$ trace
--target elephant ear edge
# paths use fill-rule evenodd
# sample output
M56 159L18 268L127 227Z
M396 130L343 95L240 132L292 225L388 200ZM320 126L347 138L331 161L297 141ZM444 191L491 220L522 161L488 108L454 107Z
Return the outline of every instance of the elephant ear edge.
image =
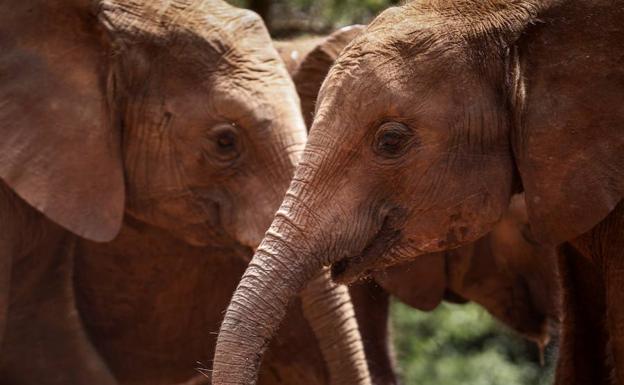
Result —
M447 271L446 258L444 253L432 253L422 255L412 261L398 265L392 266L381 272L374 274L374 279L380 287L403 303L421 311L429 311L434 309L441 303L445 296L447 287Z
M340 29L334 32L316 46L305 55L292 75L297 92L300 96L302 112L308 129L310 129L313 118L317 96L324 80L334 62L345 47L358 35L366 28L362 25L352 25Z
M0 11L0 129L0 177L23 199L50 219L76 234L95 241L110 241L118 233L123 218L125 190L121 155L119 132L113 128L115 122L107 96L109 50L102 46L106 39L95 15L88 9L73 5L60 7L55 1L36 8L24 1L18 5L11 3L11 10Z
M541 23L530 24L516 43L515 65L516 79L515 95L516 127L512 139L516 161L524 189L532 231L541 242L556 244L573 239L588 231L608 215L624 197L624 70L621 53L624 49L624 10L582 0L571 6L566 3L550 9L540 16Z

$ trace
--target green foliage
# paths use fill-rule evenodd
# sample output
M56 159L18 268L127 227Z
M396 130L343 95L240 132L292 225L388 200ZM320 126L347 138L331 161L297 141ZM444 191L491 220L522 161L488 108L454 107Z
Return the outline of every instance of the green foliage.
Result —
M554 354L548 350L544 368L539 365L539 355L536 347L508 331L480 307L474 304L460 305L443 304L434 311L426 313L414 310L396 301L392 307L392 318L395 346L402 378L405 384L448 385L544 385L552 384Z
M381 11L390 6L393 2L389 0L292 0L283 2L291 7L309 15L314 15L323 19L329 22L334 26L342 26L357 23L366 23Z
M227 0L236 6L251 8L259 12L263 17L274 35L305 33L325 33L340 27L353 24L366 24L379 13L390 6L398 3L398 0Z

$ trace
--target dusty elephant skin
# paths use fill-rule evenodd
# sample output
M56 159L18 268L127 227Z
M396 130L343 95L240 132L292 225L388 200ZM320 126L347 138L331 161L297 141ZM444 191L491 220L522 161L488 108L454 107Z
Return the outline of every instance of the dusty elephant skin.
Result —
M394 296L404 303L419 310L428 311L438 306L442 300L458 303L473 301L484 307L489 313L521 335L535 342L542 351L552 336L558 334L561 308L556 253L555 248L543 246L533 240L529 230L524 203L521 196L515 196L509 210L489 234L472 244L449 251L423 255L413 261L403 263L374 274L372 279L351 284L350 291L364 343L372 378L396 378L391 355L388 349L389 296Z
M502 322L539 345L547 344L551 332L556 331L560 316L560 289L558 283L556 248L539 245L529 231L523 199L519 196L515 196L509 209L489 234L472 244L443 252L424 255L415 260L390 267L373 275L374 280L382 287L405 303L421 310L432 310L444 299L455 302L469 300L480 304Z
M169 233L132 219L126 219L120 234L113 242L102 244L80 240L77 253L75 275L78 307L95 346L120 382L126 384L181 384L195 376L199 377L199 384L210 384L210 379L199 374L196 368L210 369L210 357L214 350L218 328L229 300L251 256L250 250L236 245L196 247L174 237ZM271 346L262 366L259 384L294 384L300 381L309 384L328 384L328 374L312 330L304 318L298 300L290 308L286 319Z
M45 218L22 200L4 184L0 182L0 224L3 230L0 240L0 252L5 263L13 268L1 271L10 280L3 281L3 318L0 377L3 383L14 384L85 384L108 385L116 383L112 375L92 345L77 313L72 282L74 252L76 244L76 237Z
M239 286L224 319L216 349L214 383L251 384L254 375L233 373L241 362L256 363L284 313L284 304L302 288L320 266L332 265L334 279L347 283L389 266L417 259L422 255L467 245L488 233L506 210L513 192L524 190L531 227L538 241L553 245L564 243L575 255L562 258L563 264L576 263L564 279L564 338L557 380L560 384L603 384L609 373L582 359L583 346L597 347L613 364L619 384L624 382L624 357L618 296L622 293L617 262L621 257L621 249L611 249L621 241L620 210L615 208L624 195L624 106L621 101L623 95L624 7L618 1L455 1L435 0L414 2L384 12L342 52L321 88L309 140L285 199ZM579 277L578 256L591 260L595 277ZM592 333L574 331L567 322L579 322L606 339L588 340ZM599 294L595 306L586 302L585 286ZM252 284L269 280L282 280L279 287Z
M425 311L434 309L443 299L454 302L476 301L504 323L543 348L553 334L557 334L560 317L560 293L554 248L542 246L534 241L529 228L524 196L515 195L506 213L490 234L473 244L454 250L423 255L416 260L390 267L376 274L370 279L355 283L349 288L363 341L371 376L374 384L394 384L398 382L388 332L390 294L410 306ZM300 59L290 65L290 71L301 100L302 109L307 124L311 124L317 94L330 68L344 47L363 30L364 26L350 26L337 31L325 39L302 42L280 42L280 54L286 62L296 56ZM311 48L310 43L318 44Z
M554 248L542 246L533 240L529 229L524 197L518 195L513 198L509 209L491 233L476 242L459 249L423 255L416 260L388 268L374 275L373 279L355 283L349 288L365 348L368 364L374 384L397 384L397 380L388 333L389 301L390 295L415 308L426 311L434 309L443 299L454 302L474 301L482 305L494 316L543 348L558 328L560 313L560 297ZM364 26L350 26L337 31L325 39L307 41L278 42L278 51L288 66L299 94L306 123L311 124L318 92L333 63L345 46L363 30Z
M359 330L359 322L351 303L345 303L345 297L348 289L329 282L325 275L330 272L325 268L322 273L309 283L302 293L303 311L312 326L326 361L343 363L339 365L329 365L329 379L332 384L369 383L372 379L374 384L392 384L393 382L382 381L378 378L371 378L363 343L358 333L340 336L333 331L346 329ZM309 66L310 62L315 62L319 56L325 57L328 47L332 53L332 63L337 54L356 33L361 30L362 26L352 26L343 28L327 37L300 38L293 40L274 41L274 45L294 80L304 113L308 113L304 106L309 105L307 98L302 95L311 95L310 91L316 94L331 64L320 66ZM312 123L306 119L306 124ZM345 361L345 356L351 358ZM310 90L310 86L316 89Z
M0 2L0 199L2 228L9 228L0 237L0 316L0 327L4 330L0 374L3 381L24 384L85 384L207 382L200 377L192 379L197 360L209 367L219 317L244 266L271 221L287 187L307 136L296 92L261 20L254 13L234 8L219 0L189 1L34 1L26 2ZM348 366L356 369L331 380L366 384L368 379L358 331L351 326L353 314L347 291L326 281L321 293L309 291L324 310L338 313L339 324L309 325L296 304L264 372L263 383L289 383L304 377L311 383L324 383L339 369ZM317 336L340 335L349 344L342 362L325 361L325 367L310 367L305 360L322 365L320 357L336 357L336 351L317 351L312 329ZM97 349L91 344L76 308L77 301ZM289 353L300 346L289 343L301 337L301 358ZM73 276L79 293L74 295Z
M372 278L353 284L349 288L365 348L369 368L374 384L390 384L397 383L388 331L390 294L413 308L425 311L434 309L443 300L465 303L470 300L480 304L499 320L543 348L557 331L560 320L560 290L558 279L555 248L541 245L535 241L530 231L524 197L519 194L512 197L510 207L488 235L472 244L453 250L423 255L415 260L396 265L374 274ZM316 47L309 48L291 68L295 85L300 96L302 108L307 124L311 124L318 92L333 63L345 46L363 30L364 26L350 26L337 31L327 38L317 42ZM292 59L291 51L305 52L296 42L278 50L283 58Z

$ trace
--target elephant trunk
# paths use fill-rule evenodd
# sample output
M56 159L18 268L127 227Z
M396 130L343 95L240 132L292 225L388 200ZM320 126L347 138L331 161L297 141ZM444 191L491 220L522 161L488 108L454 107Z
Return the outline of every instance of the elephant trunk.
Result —
M248 267L231 301L222 324L217 343L213 365L213 385L244 385L255 384L262 355L285 315L290 300L302 291L308 282L315 278L305 290L303 300L306 315L321 344L322 352L328 364L332 384L353 384L360 385L371 384L361 340L347 290L331 283L328 272L321 272L323 266L331 262L318 257L319 253L312 245L305 230L306 224L301 223L302 213L298 210L305 210L292 195L288 194Z
M328 365L330 381L331 385L371 384L369 369L364 352L364 348L350 295L346 286L333 283L328 269L323 269L320 275L309 283L302 293L302 298L304 314L310 323L319 342L322 354Z

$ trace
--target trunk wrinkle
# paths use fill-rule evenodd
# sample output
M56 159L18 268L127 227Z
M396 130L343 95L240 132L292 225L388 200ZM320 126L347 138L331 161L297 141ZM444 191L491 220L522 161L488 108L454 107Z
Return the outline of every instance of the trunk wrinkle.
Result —
M336 284L331 281L330 270L326 268L302 291L304 314L309 321L318 340L323 355L327 363L330 377L330 383L334 385L370 385L371 381L363 345L354 311L347 288Z
M298 199L285 201L248 267L232 299L221 327L214 358L213 385L233 384L240 385L255 384L262 355L285 315L289 302L304 289L305 283L316 277L305 289L302 294L304 314L317 337L321 351L326 361L331 385L371 385L370 376L354 311L346 287L332 284L328 269L322 270L322 259L307 238L307 232L303 231L301 223L292 219L301 207Z

